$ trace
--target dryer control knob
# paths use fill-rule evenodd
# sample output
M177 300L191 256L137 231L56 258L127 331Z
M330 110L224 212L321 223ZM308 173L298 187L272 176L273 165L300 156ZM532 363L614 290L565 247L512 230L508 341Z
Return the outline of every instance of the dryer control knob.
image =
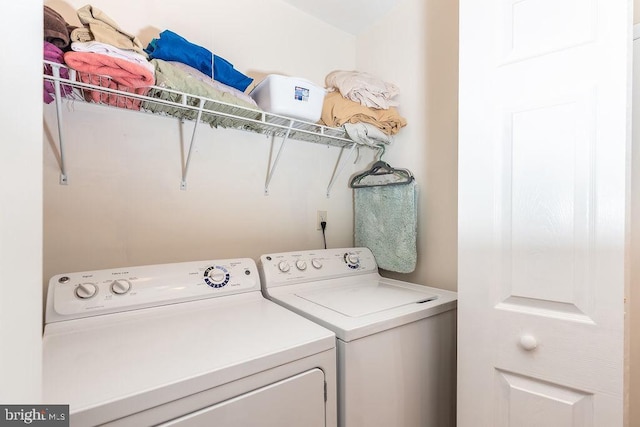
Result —
M320 259L315 258L311 260L311 263L314 268L318 269L322 268L323 265Z
M306 270L307 266L307 265L306 261L302 260L297 260L295 264L298 270L302 271Z
M84 299L88 299L96 295L98 290L97 286L92 283L82 283L76 287L75 291L75 295L79 298Z
M286 261L281 261L278 265L279 270L284 273L288 272L290 270L290 266L288 262Z
M350 253L346 253L344 259L347 265L351 268L357 268L359 264L359 258L356 254Z
M129 281L122 279L117 279L112 282L110 287L112 292L117 295L121 295L125 294L130 291L131 287L131 283Z
M204 275L204 282L209 286L213 288L220 288L224 287L228 283L230 279L230 275L228 271L225 267L221 266L210 266L205 270Z

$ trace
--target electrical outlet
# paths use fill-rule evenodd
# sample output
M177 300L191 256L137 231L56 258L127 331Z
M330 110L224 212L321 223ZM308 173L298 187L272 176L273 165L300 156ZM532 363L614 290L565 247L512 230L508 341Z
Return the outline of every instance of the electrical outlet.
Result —
M322 211L318 210L317 213L317 230L322 230L321 223L322 222L327 222L327 211Z

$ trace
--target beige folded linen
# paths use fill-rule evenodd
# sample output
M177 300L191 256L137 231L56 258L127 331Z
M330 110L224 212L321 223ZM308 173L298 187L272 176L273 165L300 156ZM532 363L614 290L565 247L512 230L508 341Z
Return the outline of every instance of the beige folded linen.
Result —
M77 10L78 17L80 21L85 27L76 29L72 31L71 36L72 41L86 42L94 40L100 42L109 44L122 49L132 50L141 54L146 58L148 55L144 52L142 43L137 37L121 29L118 24L103 12L91 5L87 5Z
M325 96L321 118L321 122L326 125L332 127L339 127L346 123L357 123L361 122L371 124L382 130L386 135L394 135L403 127L407 124L406 119L400 116L396 109L392 107L384 110L366 107L358 103L345 98L338 92L332 92Z

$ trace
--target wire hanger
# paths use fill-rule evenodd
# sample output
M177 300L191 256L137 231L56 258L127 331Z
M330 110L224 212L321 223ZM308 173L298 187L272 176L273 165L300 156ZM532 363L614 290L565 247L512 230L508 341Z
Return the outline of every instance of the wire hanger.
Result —
M391 167L388 163L381 160L385 150L384 146L380 144L377 159L368 170L362 172L354 176L350 182L350 188L356 188L382 186L403 185L411 183L414 179L412 173L407 169L399 169Z

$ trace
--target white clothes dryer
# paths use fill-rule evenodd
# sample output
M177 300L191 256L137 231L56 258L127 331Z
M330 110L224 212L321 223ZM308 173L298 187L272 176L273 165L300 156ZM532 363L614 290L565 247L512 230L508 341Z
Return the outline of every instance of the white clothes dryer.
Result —
M346 248L269 254L260 256L259 267L263 291L266 297L336 333L338 357L338 424L342 427L442 427L455 425L456 308L458 296L453 292L380 277L374 255L366 248Z
M336 354L334 333L262 297L256 263L250 259L233 259L123 268L56 275L49 282L43 345L43 386L45 403L70 404L70 421L73 426L105 425L130 426L252 426L271 427L294 426L336 426Z

